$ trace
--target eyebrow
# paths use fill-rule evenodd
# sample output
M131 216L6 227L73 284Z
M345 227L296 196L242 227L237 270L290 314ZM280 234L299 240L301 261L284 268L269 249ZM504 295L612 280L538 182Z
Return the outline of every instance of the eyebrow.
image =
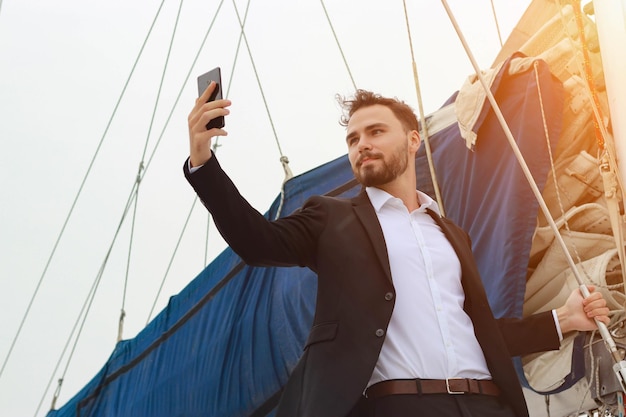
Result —
M385 123L381 122L376 122L369 125L367 125L364 129L364 131L369 131L373 130L377 128L386 128L389 126ZM347 135L346 138L346 142L347 142L355 136L357 135L357 131L353 131Z

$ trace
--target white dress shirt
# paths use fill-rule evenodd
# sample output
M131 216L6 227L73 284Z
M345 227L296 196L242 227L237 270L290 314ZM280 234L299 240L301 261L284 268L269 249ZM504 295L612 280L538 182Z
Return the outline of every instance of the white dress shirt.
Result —
M463 307L465 297L461 282L461 267L456 253L437 224L426 211L427 207L439 214L438 206L428 195L417 191L421 206L410 214L402 201L379 189L368 186L366 191L375 210L384 235L396 296L395 305L381 352L368 386L383 380L419 378L426 379L442 379L456 377L483 379L491 378L482 350L475 336L472 322Z

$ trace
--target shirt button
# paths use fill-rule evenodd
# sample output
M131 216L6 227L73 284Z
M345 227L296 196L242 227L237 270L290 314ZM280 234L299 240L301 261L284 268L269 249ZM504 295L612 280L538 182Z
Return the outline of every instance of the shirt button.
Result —
M377 337L382 337L385 333L386 332L382 329L377 329L375 333Z
M385 295L385 300L387 301L391 301L393 299L394 295L392 292L387 292Z

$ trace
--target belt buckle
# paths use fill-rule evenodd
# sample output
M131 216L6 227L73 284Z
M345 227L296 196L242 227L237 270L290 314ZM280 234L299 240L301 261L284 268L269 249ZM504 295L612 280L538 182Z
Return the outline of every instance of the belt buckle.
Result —
M456 377L458 378L447 378L445 379L447 392L449 394L457 395L459 394L463 394L466 392L462 391L452 391L450 387L450 380L463 380L466 378L460 378Z

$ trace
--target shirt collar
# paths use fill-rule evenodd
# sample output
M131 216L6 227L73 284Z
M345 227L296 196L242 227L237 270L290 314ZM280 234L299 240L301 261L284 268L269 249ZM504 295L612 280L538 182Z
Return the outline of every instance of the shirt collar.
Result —
M381 208L390 200L395 198L390 194L383 190L375 187L366 187L366 191L372 205L377 213L380 212ZM419 201L421 204L418 210L422 211L426 211L426 209L431 209L440 216L441 215L437 204L430 196L416 189L416 191Z

